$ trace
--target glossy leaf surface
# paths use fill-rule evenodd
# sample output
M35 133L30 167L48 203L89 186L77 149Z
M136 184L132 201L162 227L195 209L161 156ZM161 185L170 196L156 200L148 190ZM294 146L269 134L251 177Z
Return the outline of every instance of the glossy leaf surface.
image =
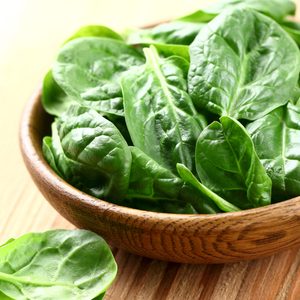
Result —
M300 23L291 21L284 21L280 23L281 25L284 29L294 40L298 45L299 47L300 45Z
M257 155L252 141L245 129L239 122L229 117L221 117L220 122L214 122L207 127L201 134L197 142L196 151L196 165L198 176L203 184L229 202L242 209L267 205L271 203L271 191L272 183L259 159Z
M204 107L217 115L227 115L239 119L254 120L263 116L274 109L286 103L292 96L292 92L298 81L300 66L300 53L296 44L278 24L269 18L249 9L238 9L231 11L227 11L219 15L202 30L190 47L191 63L189 73L189 91L194 102L197 107Z
M186 79L186 72L188 65L186 61L178 57L163 59L159 57L154 47L149 49L145 49L145 53L147 61L145 65L140 67L134 68L125 74L122 80L122 88L124 96L124 105L126 122L133 144L165 168L168 168L176 173L176 163L179 162L185 163L190 169L194 169L194 154L195 144L198 137L205 124L204 118L197 113L187 92Z
M132 165L128 193L126 197L128 199L135 199L131 202L137 207L140 208L147 204L149 208L156 207L156 211L160 211L176 213L215 213L219 210L213 202L205 197L192 187L186 186L183 180L176 176L169 170L161 166L139 149L135 147L130 147L132 155Z
M201 183L198 180L192 173L188 168L181 164L177 164L177 169L180 176L184 181L190 184L198 190L200 191L203 196L203 197L207 197L213 201L222 211L227 212L239 211L240 209L222 198L206 187Z
M52 144L49 146L49 138L44 139L44 154L51 166L55 163L59 173L69 182L79 188L97 197L118 201L124 197L128 187L130 169L131 165L131 154L126 142L116 127L109 121L95 111L84 107L76 106L72 106L65 115L55 121L52 127Z
M117 271L117 266L111 252L109 247L103 239L97 235L91 232L83 230L55 230L42 233L32 233L26 234L5 245L0 248L0 292L13 299L26 299L32 300L55 299L70 300L93 299L103 294L115 278Z
M252 138L258 155L273 183L273 190L275 194L285 195L287 198L300 195L300 108L289 103L287 106L279 108L262 118L248 125L247 128Z
M85 37L73 40L68 43L61 49L56 62L53 67L53 75L55 80L66 93L79 101L85 100L90 101L96 101L113 99L122 97L122 94L119 82L119 78L121 74L132 66L141 64L145 61L138 51L122 42L106 38L94 37Z

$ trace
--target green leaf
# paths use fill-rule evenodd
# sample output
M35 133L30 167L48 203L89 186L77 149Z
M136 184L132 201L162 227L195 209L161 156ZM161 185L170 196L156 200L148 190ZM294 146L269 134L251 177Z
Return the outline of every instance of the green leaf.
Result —
M53 78L51 69L46 75L44 79L43 85L42 96L42 104L45 110L50 114L56 116L61 116L70 106L74 104L79 103L83 106L91 108L95 110L104 116L111 120L114 119L124 119L123 99L120 97L106 100L94 101L80 100L73 97L67 95L60 87Z
M130 181L127 193L126 198L147 199L151 201L155 201L164 199L167 200L172 200L176 201L180 197L178 197L183 184L182 180L173 174L170 170L163 167L155 161L148 156L142 151L138 148L134 147L130 147L131 152L132 156L132 164L130 176Z
M286 199L300 194L300 108L289 103L288 105L277 109L260 119L248 125L247 128L252 138L258 155L268 174L272 180L273 186L273 195L282 195L286 197Z
M143 44L139 44L135 45L136 49L139 49L141 52L143 48L148 47L151 45L155 47L157 50L160 56L167 58L173 56L177 56L181 57L187 61L188 63L190 60L189 47L186 45L167 44L155 43L141 43Z
M117 98L122 98L121 88L119 82L119 78L122 73L132 66L141 64L145 61L138 51L122 42L106 38L94 37L86 37L73 40L65 45L61 50L52 71L55 80L58 84L69 96L74 97L77 101L81 102L82 100L91 101L109 100Z
M298 45L299 47L300 45L300 23L291 21L282 21L280 24L283 28L294 40Z
M189 75L189 91L194 102L197 107L204 107L213 113L220 115L227 115L239 119L255 120L265 115L274 109L285 104L292 96L294 88L297 84L300 70L300 54L297 45L279 25L269 18L251 10L245 9L237 9L232 11L226 11L217 17L202 30L190 47L191 61Z
M102 114L109 117L114 116L124 116L123 105L123 101L121 97L110 99L106 101L84 101L84 99L74 97L66 94L64 90L60 87L54 79L51 70L46 74L43 82L42 99L42 103L44 108L48 113L52 115L59 116L68 109L69 106L77 102L78 102L85 106L90 107L96 110ZM74 35L67 40L66 43L74 39L85 37L104 37L119 40L123 40L121 36L110 29L104 26L91 25L83 27L77 31Z
M144 199L133 199L129 200L126 200L121 204L125 206L136 209L155 212L169 213L180 214L197 214L202 212L196 210L190 203L178 202L163 200L154 202L150 200ZM211 211L207 213L216 213L216 211L211 212Z
M105 26L99 25L89 25L87 26L81 27L80 29L69 38L67 39L65 43L78 38L87 37L104 37L123 41L123 38L117 33L111 29Z
M152 45L156 48L160 55L167 58L167 57L174 56L182 57L184 59L189 62L190 61L189 48L188 46L184 45L164 44L153 43Z
M0 299L3 300L14 300L14 299L9 297L0 291Z
M0 247L2 247L14 241L16 239L13 238L11 238L4 243L5 244L0 245ZM0 299L1 299L1 298L0 297Z
M105 293L104 291L104 293L100 295L93 299L94 300L100 300L104 299Z
M171 57L167 59L159 58L155 47L145 50L147 62L144 66L133 68L123 76L121 81L124 98L124 106L126 123L132 140L134 145L139 148L162 166L176 172L176 163L181 162L187 165L189 168L194 169L194 150L197 138L205 125L204 117L197 113L186 90L186 70L188 66L187 62L181 58L177 57Z
M155 210L160 211L176 213L193 213L193 211L197 211L199 213L215 213L219 211L210 200L206 201L196 190L186 187L184 182L180 178L176 176L169 170L163 167L156 162L139 149L135 147L130 147L132 158L132 164L130 176L130 181L126 199L133 199L132 204L138 208L145 207L149 208L154 207L160 207ZM141 204L136 203L141 201Z
M215 3L209 5L203 9L190 14L185 16L178 19L178 21L195 22L210 22L213 18L227 9L250 8L269 16L276 20L281 20L285 17L289 15L294 15L296 11L296 7L294 1L290 0L222 0Z
M172 22L166 23L147 29L138 30L132 33L128 36L127 41L130 44L157 44L155 43L164 44L168 44L189 45L191 44L199 32L206 24L199 23L185 22L176 21Z
M198 214L197 210L189 203L185 204L164 201L162 204L162 206L165 212L169 213L180 214ZM201 213L200 211L199 213Z
M252 141L249 135L241 124L237 121L229 117L220 117L221 123L214 122L207 127L201 134L197 142L196 151L196 166L198 175L202 183L208 188L216 193L229 202L242 209L263 206L271 203L271 191L272 183L259 159L257 155Z
M68 107L72 104L76 103L76 101L71 97L66 94L59 86L55 81L52 75L52 71L50 70L46 75L43 82L42 95L42 104L44 108L48 113L52 115L59 116L68 109Z
M240 209L222 198L206 187L201 183L198 180L192 173L188 168L181 164L177 164L177 170L181 178L186 182L190 184L200 191L202 194L212 200L222 211L227 212L240 211Z
M0 292L4 293L7 297L0 295L0 299L28 299L32 300L55 299L71 299L69 300L93 299L105 292L115 278L117 271L117 266L108 245L105 242L102 238L91 232L83 230L55 230L42 233L30 233L22 236L0 248Z
M47 136L43 138L43 144L42 148L44 156L46 160L51 167L59 176L63 177L63 176L59 170L59 168L57 165L58 161L56 161L57 155L57 154L53 148L52 146L53 142L52 137ZM63 152L60 153L63 155Z
M44 154L49 163L53 165L52 161L54 160L59 173L65 180L82 190L97 197L113 201L120 201L124 197L128 187L131 162L131 154L126 142L116 127L109 121L93 110L84 107L76 106L71 106L66 114L56 120L52 127L52 144L45 148L44 146ZM51 157L48 152L52 153ZM46 142L50 142L49 138Z

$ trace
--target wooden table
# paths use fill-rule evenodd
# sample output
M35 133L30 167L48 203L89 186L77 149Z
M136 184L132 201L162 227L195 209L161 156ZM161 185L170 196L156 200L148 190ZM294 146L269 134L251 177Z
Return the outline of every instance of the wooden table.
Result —
M31 180L23 164L18 146L18 124L23 106L50 66L61 43L82 24L105 24L119 30L129 27L152 23L186 13L195 9L205 1L187 0L178 1L170 0L130 0L124 1L112 0L108 1L102 0L15 0L13 1L1 1L0 8L0 136L0 244L10 237L15 237L30 231L41 231L52 228L73 228L73 226L57 214L55 210L45 201ZM258 299L300 299L300 249L291 249L272 257L250 262L244 262L227 265L182 265L157 261L131 255L120 250L114 250L119 269L117 280L107 293L106 299L117 300L128 299L156 300L163 299L199 299L203 300Z

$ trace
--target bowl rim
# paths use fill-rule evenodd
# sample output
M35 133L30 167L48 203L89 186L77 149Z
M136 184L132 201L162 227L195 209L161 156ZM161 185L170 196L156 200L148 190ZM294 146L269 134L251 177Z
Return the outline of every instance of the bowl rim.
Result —
M22 115L19 131L19 143L23 158L27 164L31 164L31 167L39 172L46 182L58 189L63 190L66 195L77 201L89 206L93 206L101 210L109 211L113 211L124 216L135 218L137 215L146 216L156 222L169 221L170 219L175 220L197 219L202 220L221 221L230 218L237 218L250 217L255 215L258 213L265 213L271 210L283 208L287 205L300 204L300 196L277 203L261 207L238 211L239 212L231 212L212 214L180 214L146 211L122 206L99 199L79 190L57 175L47 163L42 154L42 140L34 144L32 130L38 130L34 127L33 118L37 109L41 108L44 110L41 103L42 91L41 84L33 94L30 99L25 105ZM38 145L41 147L38 149ZM29 160L26 162L26 158Z

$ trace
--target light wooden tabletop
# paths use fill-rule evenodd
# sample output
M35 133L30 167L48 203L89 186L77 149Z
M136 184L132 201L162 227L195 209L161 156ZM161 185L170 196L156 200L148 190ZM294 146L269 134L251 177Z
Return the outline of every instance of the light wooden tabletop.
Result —
M171 0L125 0L63 0L16 0L12 1L1 1L0 10L0 146L0 244L11 237L15 237L30 231L41 231L53 228L73 228L73 226L61 217L43 198L31 180L24 166L18 146L18 125L23 107L32 93L39 85L43 75L49 68L61 43L80 26L88 24L104 24L119 30L129 27L153 23L187 13L196 9L206 1L188 0L175 1ZM119 268L118 278L108 292L105 299L117 300L128 299L156 300L163 299L209 300L254 299L300 299L300 249L292 249L274 256L256 261L236 263L230 265L196 266L165 263L131 255L120 250L113 249Z

